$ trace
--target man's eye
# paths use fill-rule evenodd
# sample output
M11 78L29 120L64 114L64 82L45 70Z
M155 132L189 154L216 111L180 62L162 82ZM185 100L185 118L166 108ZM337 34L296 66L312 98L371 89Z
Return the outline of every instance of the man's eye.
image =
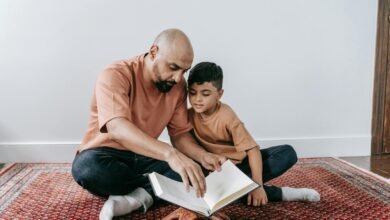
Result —
M211 94L203 94L203 96L209 96Z
M177 68L179 67L174 66L170 66L170 69L174 71L179 69Z

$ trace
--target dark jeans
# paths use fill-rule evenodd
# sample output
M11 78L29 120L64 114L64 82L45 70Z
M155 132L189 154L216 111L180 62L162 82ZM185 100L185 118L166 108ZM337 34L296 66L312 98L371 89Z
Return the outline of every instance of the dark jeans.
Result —
M114 149L109 147L98 147L83 151L75 157L72 167L72 174L76 182L81 186L93 194L105 197L109 195L124 195L129 193L138 187L142 187L147 191L155 198L151 185L146 175L147 173L156 172L175 180L181 181L181 177L169 167L168 163L133 153L134 152ZM263 181L266 182L281 175L297 162L297 157L293 148L289 145L281 145L263 149L261 151L263 163ZM269 201L281 201L282 197L282 193L280 187L270 186L264 186ZM237 165L241 170L249 176L251 175L248 159L247 157L241 164Z

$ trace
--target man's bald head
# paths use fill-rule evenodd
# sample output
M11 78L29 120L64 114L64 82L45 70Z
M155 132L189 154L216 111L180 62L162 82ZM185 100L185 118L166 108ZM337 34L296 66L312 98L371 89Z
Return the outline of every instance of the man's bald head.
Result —
M163 54L169 56L173 54L181 56L186 56L191 59L193 59L193 49L191 43L189 39L184 32L178 29L169 29L162 31L155 39L152 45L154 45L158 47L158 51Z
M149 51L145 65L147 70L149 70L151 79L155 84L158 89L162 92L169 92L172 87L184 79L183 75L191 66L193 61L194 55L191 43L188 37L181 30L175 29L167 29L162 32L155 38L154 42Z

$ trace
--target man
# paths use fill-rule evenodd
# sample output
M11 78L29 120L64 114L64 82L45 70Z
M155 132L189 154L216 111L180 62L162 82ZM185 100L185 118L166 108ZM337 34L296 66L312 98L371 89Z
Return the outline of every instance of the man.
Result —
M104 196L109 196L100 214L100 219L110 219L114 216L126 214L143 206L145 211L153 204L152 190L146 174L154 171L182 182L189 189L190 182L199 197L203 196L206 190L204 175L201 168L193 159L209 170L220 170L220 165L226 158L208 152L198 145L190 132L192 128L187 116L186 85L183 74L190 68L193 61L193 50L189 39L182 31L175 29L168 29L159 34L150 48L148 53L115 63L106 68L97 80L92 102L89 127L72 165L72 174L77 183L95 195ZM172 146L157 139L166 126L171 139Z

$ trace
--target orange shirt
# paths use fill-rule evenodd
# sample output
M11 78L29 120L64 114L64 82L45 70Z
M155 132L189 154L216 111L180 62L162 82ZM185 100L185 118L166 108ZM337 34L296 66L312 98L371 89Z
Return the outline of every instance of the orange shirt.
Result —
M247 155L246 151L254 147L259 147L255 141L251 136L238 117L230 107L224 103L218 102L215 112L211 115L204 119L200 114L195 112L192 108L189 111L189 116L194 128L194 133L196 138L202 146L210 152L225 156L237 163L241 162Z
M90 118L88 128L78 152L94 147L107 146L123 150L129 150L117 142L110 140L107 133L106 123L116 117L124 117L148 135L154 138L158 138L166 126L171 137L191 130L192 126L188 118L186 97L187 97L185 77L178 84L174 85L168 93L163 93L158 90L153 82L145 81L145 73L143 67L145 54L128 59L116 62L108 66L98 78L92 100Z

